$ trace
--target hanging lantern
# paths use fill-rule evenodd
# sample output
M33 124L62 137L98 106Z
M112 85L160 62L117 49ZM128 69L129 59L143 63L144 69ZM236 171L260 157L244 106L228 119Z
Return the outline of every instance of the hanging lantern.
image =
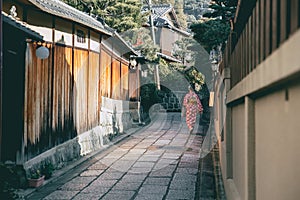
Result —
M49 49L43 46L41 46L37 48L36 51L36 56L40 59L47 59L49 55Z

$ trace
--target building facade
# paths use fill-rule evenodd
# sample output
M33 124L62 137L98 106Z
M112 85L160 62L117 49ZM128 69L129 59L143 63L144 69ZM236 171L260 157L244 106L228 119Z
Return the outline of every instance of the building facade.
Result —
M134 51L118 34L108 27L90 16L75 9L57 0L42 1L38 0L3 0L2 15L12 22L4 23L3 36L4 43L3 48L3 108L2 115L3 123L1 139L1 161L13 163L24 166L25 170L42 163L48 162L61 167L64 163L95 151L109 141L109 139L131 127L130 100L139 101L139 70L129 70L129 59L131 55L137 55ZM42 59L36 54L40 47L46 47L47 51L43 53L47 56ZM10 24L16 23L21 29ZM15 32L21 33L17 38Z
M299 62L300 38L300 1L296 0L282 1L268 1L264 0L250 1L239 0L238 6L233 29L230 35L220 69L221 76L216 85L217 95L216 94L215 122L220 150L220 160L227 199L255 200L295 200L299 198L300 172L299 166L300 162L298 147L300 123L300 105L299 100L300 96L300 66Z

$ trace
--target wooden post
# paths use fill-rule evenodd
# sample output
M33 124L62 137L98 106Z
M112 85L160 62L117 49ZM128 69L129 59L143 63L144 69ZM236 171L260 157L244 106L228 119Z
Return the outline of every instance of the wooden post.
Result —
M279 1L276 0L272 1L272 30L271 30L273 34L272 35L272 43L271 47L272 47L271 51L273 51L277 48L278 34L278 30L277 32L278 26L277 20L278 6L278 2Z
M0 16L0 31L1 29L0 34L0 162L2 158L1 159L2 151L1 153L2 139L2 126L3 128L2 123L2 95L3 97L2 92L2 73L3 69L2 56L3 55L2 50L2 31L3 33L2 24L2 13ZM2 10L2 0L0 0L0 10Z
M299 8L299 1L297 0L291 0L290 6L291 10L291 25L290 30L291 28L290 32L292 33L296 31L298 27L298 24L300 19L298 19L298 14L300 10L298 10Z
M256 11L256 23L255 25L256 29L255 33L256 37L255 43L256 41L255 46L256 53L255 56L255 65L254 65L255 67L259 64L260 60L260 53L259 55L260 48L259 43L260 45L260 34L259 30L260 24L260 15L259 2L257 2L256 5L255 9Z
M287 20L286 22L287 16L287 2L285 1L280 1L280 21L281 19L280 24L280 43L279 45L285 41L287 37L287 32L286 28L287 24L286 25Z
M271 26L270 26L272 21L271 20L271 2L268 0L265 3L265 13L266 11L265 18L265 57L267 57L270 53L270 32L271 32L270 30Z
M258 27L260 32L260 50L259 63L261 63L265 58L265 27L266 14L265 9L265 0L260 0L260 12L260 21L259 19L260 26Z

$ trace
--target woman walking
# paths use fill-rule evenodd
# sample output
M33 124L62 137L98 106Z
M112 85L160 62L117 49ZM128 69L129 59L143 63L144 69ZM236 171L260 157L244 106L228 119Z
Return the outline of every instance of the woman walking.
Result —
M189 133L192 133L196 120L196 118L197 112L202 113L203 109L202 105L197 95L193 90L191 86L189 86L189 91L185 96L183 102L183 106L185 107L186 113L186 121L189 131Z

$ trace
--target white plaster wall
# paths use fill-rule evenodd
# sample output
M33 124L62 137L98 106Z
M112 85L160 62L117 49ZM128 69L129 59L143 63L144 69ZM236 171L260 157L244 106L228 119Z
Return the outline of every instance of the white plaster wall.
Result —
M63 44L70 46L72 46L72 34L70 33L64 32L57 30L55 30L55 42Z

